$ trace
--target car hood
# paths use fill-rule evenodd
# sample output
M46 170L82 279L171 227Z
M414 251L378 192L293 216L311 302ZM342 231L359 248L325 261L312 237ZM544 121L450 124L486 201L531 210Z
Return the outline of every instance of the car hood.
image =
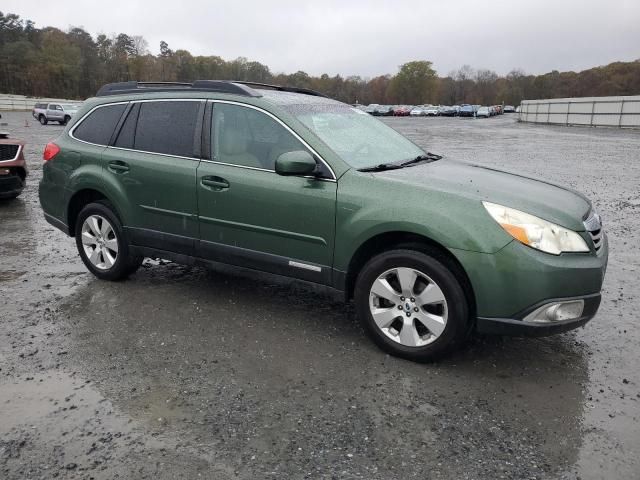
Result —
M400 169L374 173L385 177L388 181L406 184L432 191L438 191L467 198L474 201L486 201L517 209L570 229L577 231L585 231L583 222L591 208L591 203L585 196L574 190L542 180L484 166L449 160L440 160L433 162Z

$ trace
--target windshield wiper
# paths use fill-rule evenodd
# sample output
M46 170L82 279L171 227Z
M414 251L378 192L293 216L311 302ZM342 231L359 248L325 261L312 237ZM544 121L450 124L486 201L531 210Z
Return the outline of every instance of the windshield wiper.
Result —
M412 159L403 162L399 164L402 168L403 167L423 162L431 162L436 161L441 159L442 157L441 155L437 155L430 152L427 152L426 154L418 156Z
M358 169L358 171L363 172L376 172L390 170L403 168L403 165L395 163L382 163L384 164L379 164L371 167L367 167Z
M442 158L442 156L427 152L426 154L420 155L412 159L401 162L387 163L380 164L375 166L358 169L358 171L363 172L376 172L397 169L423 162L432 162L438 160Z

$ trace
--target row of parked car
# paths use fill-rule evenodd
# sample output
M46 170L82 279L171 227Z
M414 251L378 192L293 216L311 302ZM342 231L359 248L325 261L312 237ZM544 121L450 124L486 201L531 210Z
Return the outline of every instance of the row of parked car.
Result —
M467 117L489 117L506 113L514 113L517 109L511 105L499 105L487 106L466 104L449 106L441 105L419 105L415 106L405 105L389 105L371 104L367 106L358 104L356 107L374 116L445 116L452 117L456 116ZM32 116L43 125L54 120L64 126L74 116L79 107L73 104L49 103L37 103L32 110Z
M449 106L439 105L420 105L416 106L402 105L389 105L371 104L367 106L361 105L356 105L356 107L374 116L446 116L451 117L455 116L468 117L488 117L505 113L512 113L516 112L516 108L511 105L499 105L487 106L466 104Z

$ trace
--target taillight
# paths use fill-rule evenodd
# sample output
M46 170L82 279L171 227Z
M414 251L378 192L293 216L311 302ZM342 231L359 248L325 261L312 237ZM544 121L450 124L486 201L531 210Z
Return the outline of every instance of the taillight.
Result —
M60 147L54 143L52 142L51 142L46 145L43 155L43 160L46 161L52 160L60 151Z

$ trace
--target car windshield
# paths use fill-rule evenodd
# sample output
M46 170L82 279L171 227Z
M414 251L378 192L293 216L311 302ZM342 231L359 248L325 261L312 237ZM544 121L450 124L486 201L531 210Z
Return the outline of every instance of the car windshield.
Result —
M388 163L400 162L412 159L425 154L423 150L393 129L382 122L357 109L341 105L306 105L292 105L290 111L294 115L332 150L351 166L360 169Z

